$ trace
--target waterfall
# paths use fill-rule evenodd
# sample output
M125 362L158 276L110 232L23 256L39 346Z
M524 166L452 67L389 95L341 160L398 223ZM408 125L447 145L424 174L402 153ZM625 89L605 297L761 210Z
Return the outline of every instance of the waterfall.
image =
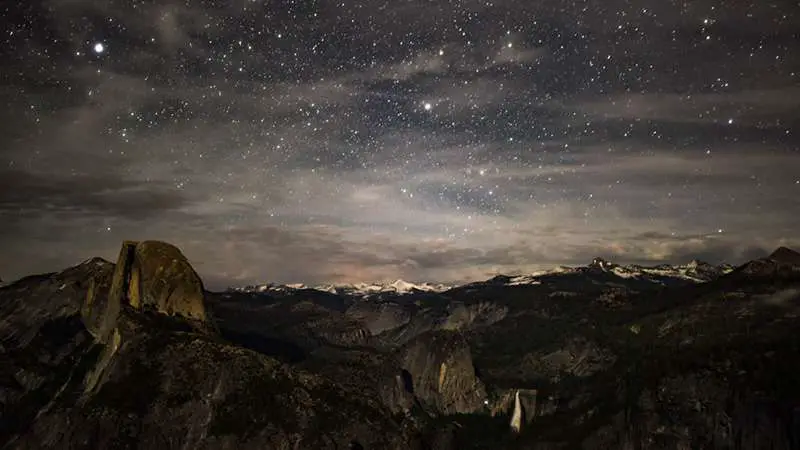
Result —
M514 409L511 420L510 425L513 431L517 433L521 431L524 413L520 400L520 394L518 389L515 395Z

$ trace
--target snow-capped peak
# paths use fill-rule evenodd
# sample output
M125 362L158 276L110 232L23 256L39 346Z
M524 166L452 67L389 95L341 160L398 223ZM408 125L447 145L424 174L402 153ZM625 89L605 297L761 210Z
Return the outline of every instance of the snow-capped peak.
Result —
M600 257L595 257L589 267L591 267L598 268L606 270L611 269L616 265L610 262L605 259Z
M544 276L564 276L584 274L588 276L603 274L625 279L664 284L678 281L696 283L708 282L732 271L732 266L726 265L715 266L695 259L684 265L669 265L665 264L653 266L629 265L620 265L601 258L594 258L590 265L577 267L561 266L548 270L510 276L499 275L488 282L513 286L542 284ZM314 286L300 284L270 284L233 289L242 292L288 292L309 289L341 295L358 296L364 297L379 294L393 294L402 295L421 292L437 293L453 289L450 285L427 283L413 283L400 279L394 281L367 283L331 284ZM476 282L482 284L487 282Z
M508 285L541 284L541 276L572 273L584 271L604 273L627 279L636 279L660 283L667 279L681 280L698 283L712 280L731 271L732 267L728 265L715 266L698 260L693 260L686 264L680 265L668 265L664 264L655 266L625 265L618 265L602 258L596 258L587 266L570 268L561 266L552 270L517 276L509 278Z
M321 286L316 287L316 289L330 292L339 293L367 295L381 293L392 293L405 294L415 292L440 292L449 289L450 286L439 284L424 283L420 284L411 283L401 279L394 280L396 281L385 283L367 283L345 284L337 284Z
M238 291L251 292L266 292L271 291L282 292L306 289L310 289L337 294L356 295L367 295L383 293L388 293L407 294L415 292L441 292L450 289L451 286L440 284L425 283L419 284L411 283L401 279L390 282L365 283L339 284L330 284L311 287L301 284L288 284L284 285L270 284L237 288Z
M399 279L388 285L393 288L398 292L406 292L414 290L414 289L419 290L424 290L424 287L413 284L401 279Z

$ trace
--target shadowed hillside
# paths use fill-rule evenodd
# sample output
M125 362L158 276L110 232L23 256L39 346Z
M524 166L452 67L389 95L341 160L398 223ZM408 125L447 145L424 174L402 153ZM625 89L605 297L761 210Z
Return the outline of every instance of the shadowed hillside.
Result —
M164 242L125 242L116 264L96 258L60 272L23 278L0 289L0 448L107 448L442 449L800 449L800 349L800 254L784 248L734 269L694 262L684 266L620 266L599 259L587 266L527 276L502 277L449 289L396 282L392 288L338 288L325 291L277 286L209 293L180 250Z

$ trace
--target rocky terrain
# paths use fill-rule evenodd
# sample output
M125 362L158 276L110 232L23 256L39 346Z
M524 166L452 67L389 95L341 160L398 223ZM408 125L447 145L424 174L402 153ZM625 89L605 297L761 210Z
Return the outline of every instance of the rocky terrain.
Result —
M266 285L209 293L180 250L164 242L124 242L116 264L95 257L61 272L27 277L0 287L0 448L17 449L195 449L723 449L800 449L800 254L785 248L739 267L715 266L697 261L677 266L620 266L598 258L585 267L561 268L536 274L505 276L457 287L402 282L320 287Z

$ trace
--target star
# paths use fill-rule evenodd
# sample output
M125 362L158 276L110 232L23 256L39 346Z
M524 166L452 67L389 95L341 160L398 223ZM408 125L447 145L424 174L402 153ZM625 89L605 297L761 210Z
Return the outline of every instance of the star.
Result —
M5 77L7 111L0 127L0 272L4 278L64 268L94 250L113 258L118 246L102 249L92 231L131 239L157 235L202 260L205 274L246 273L221 282L319 282L409 277L422 281L477 280L488 274L526 270L527 265L581 264L614 246L618 262L633 262L645 256L678 263L698 255L737 264L750 248L800 244L790 225L800 210L798 166L800 136L795 130L800 56L783 37L796 28L797 14L728 1L724 12L695 5L673 8L661 0L619 2L620 8L563 7L554 2L461 2L462 8L441 8L437 2L296 2L276 12L268 2L242 1L243 8L217 8L207 2L180 2L180 7L143 2L47 1L47 8L28 8L28 2L11 2L1 15ZM57 261L39 256L51 245L39 237L52 236L64 244ZM445 245L428 245L443 237L454 240ZM32 22L46 25L31 35Z

